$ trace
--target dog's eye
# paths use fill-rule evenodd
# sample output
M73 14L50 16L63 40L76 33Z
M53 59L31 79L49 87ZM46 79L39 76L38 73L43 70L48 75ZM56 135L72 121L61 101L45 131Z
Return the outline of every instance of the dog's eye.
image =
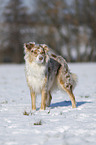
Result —
M37 54L37 52L34 52L34 54Z

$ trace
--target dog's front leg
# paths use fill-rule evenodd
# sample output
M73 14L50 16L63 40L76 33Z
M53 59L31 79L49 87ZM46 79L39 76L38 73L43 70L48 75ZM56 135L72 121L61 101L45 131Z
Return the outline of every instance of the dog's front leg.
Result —
M45 88L42 90L41 101L41 110L45 110L46 109L46 105L47 93L46 89Z
M32 110L36 110L36 99L35 92L34 92L31 90L30 89L31 96L32 108Z

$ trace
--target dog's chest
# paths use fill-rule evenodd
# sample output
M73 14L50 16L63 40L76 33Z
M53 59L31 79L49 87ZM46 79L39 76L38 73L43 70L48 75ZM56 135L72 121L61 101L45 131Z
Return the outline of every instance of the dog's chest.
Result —
M44 65L39 65L33 62L34 63L28 64L26 64L26 75L29 86L37 93L40 93L42 89L43 85L44 87L45 79L45 69L46 69Z

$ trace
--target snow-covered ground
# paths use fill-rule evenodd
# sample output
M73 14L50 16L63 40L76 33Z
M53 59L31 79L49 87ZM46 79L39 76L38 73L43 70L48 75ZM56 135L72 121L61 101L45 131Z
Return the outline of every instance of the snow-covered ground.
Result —
M0 67L0 145L96 145L96 63L83 63L81 64L77 63L75 64L69 64L70 70L78 75L78 84L74 92L76 97L77 107L76 109L72 109L70 100L67 94L62 94L60 91L53 93L53 97L52 101L51 106L44 111L40 112L39 110L40 106L40 96L37 97L37 111L33 112L31 110L31 100L29 90L26 83L24 69L24 65L14 65L16 64L9 65L5 65L1 64ZM39 123L40 125L35 125Z

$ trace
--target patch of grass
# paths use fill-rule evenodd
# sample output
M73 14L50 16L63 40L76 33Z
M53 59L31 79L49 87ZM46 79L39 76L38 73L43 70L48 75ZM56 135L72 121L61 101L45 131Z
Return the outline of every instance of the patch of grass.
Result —
M49 109L48 114L50 114L50 110Z
M2 104L8 104L8 101L6 100L2 102L0 103Z
M64 113L60 112L60 116L61 115Z
M33 115L32 111L31 114L32 115Z
M91 96L85 96L85 98L89 98Z
M82 98L85 96L80 96Z
M33 124L36 125L42 125L42 121L41 120L35 123Z
M85 96L79 96L82 98L87 98L91 97L87 95Z
M28 114L25 110L23 114L24 115L29 116L29 112Z

